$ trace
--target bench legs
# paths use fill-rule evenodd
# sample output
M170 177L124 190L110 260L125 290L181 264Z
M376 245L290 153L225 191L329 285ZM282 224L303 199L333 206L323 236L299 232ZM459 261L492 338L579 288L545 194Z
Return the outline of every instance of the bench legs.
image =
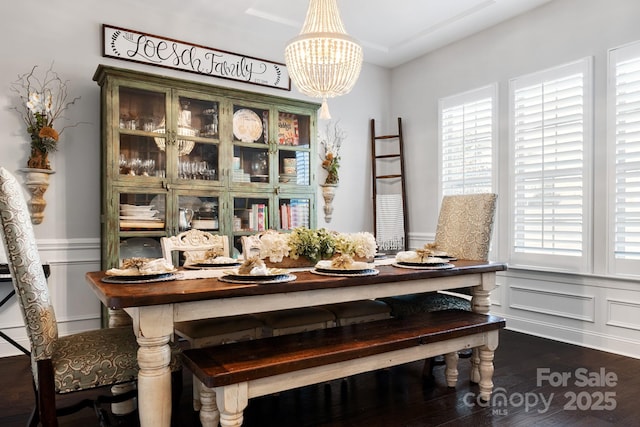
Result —
M445 372L445 377L448 387L455 387L458 377L458 373L457 366L459 357L457 352L453 352L445 354L445 361L446 365Z
M482 400L487 401L490 399L493 387L493 383L492 379L494 371L493 358L494 360L494 350L489 348L488 346L483 346L476 349L479 354L480 363L479 364L480 379L479 384L479 395Z
M200 420L203 427L218 427L218 421L221 427L241 427L243 420L243 412L248 403L248 385L246 382L222 387L218 387L214 389L202 385L200 392L201 407L200 414Z

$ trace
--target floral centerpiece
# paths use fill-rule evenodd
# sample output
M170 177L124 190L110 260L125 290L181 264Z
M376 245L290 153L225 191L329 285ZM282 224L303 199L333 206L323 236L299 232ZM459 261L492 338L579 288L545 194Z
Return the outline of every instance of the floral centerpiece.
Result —
M72 127L77 125L63 127L59 130L54 129L54 121L63 117L63 113L81 97L76 97L68 101L68 81L63 81L51 66L41 78L36 75L37 66L33 66L30 72L20 75L12 85L11 90L19 95L20 101L19 107L14 107L21 115L26 125L26 129L31 139L31 149L27 167L47 170L51 169L48 157L49 153L57 150L60 136L66 127Z
M369 262L373 260L377 247L374 236L370 233L365 232L355 233L339 233L322 228L314 230L303 227L297 227L290 233L280 233L273 230L269 230L260 236L260 258L265 260L268 266L273 267L287 268L313 266L318 260L329 259L339 254L351 256L353 258Z
M335 252L345 255L349 255L353 258L360 258L369 261L373 261L377 248L377 244L375 238L371 233L364 232L363 232L349 234L341 233L336 236L335 241Z
M331 122L326 125L325 137L320 140L321 150L320 156L322 168L327 171L327 176L325 180L325 184L333 185L338 184L339 180L338 172L340 165L340 156L339 154L342 142L346 137L346 133L338 126L338 122L335 123L332 129Z

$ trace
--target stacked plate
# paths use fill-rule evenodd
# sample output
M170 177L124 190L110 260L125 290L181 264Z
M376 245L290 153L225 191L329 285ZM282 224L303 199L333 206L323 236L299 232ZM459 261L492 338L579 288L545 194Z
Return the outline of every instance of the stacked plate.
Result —
M123 220L139 221L150 220L160 220L154 216L160 211L152 209L155 207L152 205L141 205L143 206L123 204L120 207L120 219Z

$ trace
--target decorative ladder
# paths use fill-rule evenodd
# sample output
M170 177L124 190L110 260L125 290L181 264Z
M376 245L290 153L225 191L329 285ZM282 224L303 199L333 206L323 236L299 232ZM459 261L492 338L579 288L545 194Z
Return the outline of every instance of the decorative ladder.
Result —
M398 133L393 135L382 135L376 136L375 120L371 119L370 123L371 129L371 141L373 189L373 214L375 235L379 250L385 252L394 252L406 250L408 243L408 221L406 199L403 147L402 120L398 116Z

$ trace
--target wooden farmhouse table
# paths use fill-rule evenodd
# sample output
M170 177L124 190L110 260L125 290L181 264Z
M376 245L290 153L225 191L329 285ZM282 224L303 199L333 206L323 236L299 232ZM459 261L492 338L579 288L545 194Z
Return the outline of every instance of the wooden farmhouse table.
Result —
M182 279L142 284L116 284L103 282L105 271L86 273L86 279L102 303L110 309L123 309L133 320L133 326L139 346L138 361L140 369L138 378L140 426L145 427L170 427L171 401L170 350L168 343L172 335L174 322L263 312L409 294L470 287L472 291L472 310L482 314L488 314L490 306L489 292L495 288L495 273L506 269L506 264L460 260L453 262L455 268L444 270L425 270L400 268L389 265L378 265L379 274L374 276L352 277L341 277L317 275L309 271L295 271L296 280L285 283L263 285L253 284L233 284L220 281L216 278Z

